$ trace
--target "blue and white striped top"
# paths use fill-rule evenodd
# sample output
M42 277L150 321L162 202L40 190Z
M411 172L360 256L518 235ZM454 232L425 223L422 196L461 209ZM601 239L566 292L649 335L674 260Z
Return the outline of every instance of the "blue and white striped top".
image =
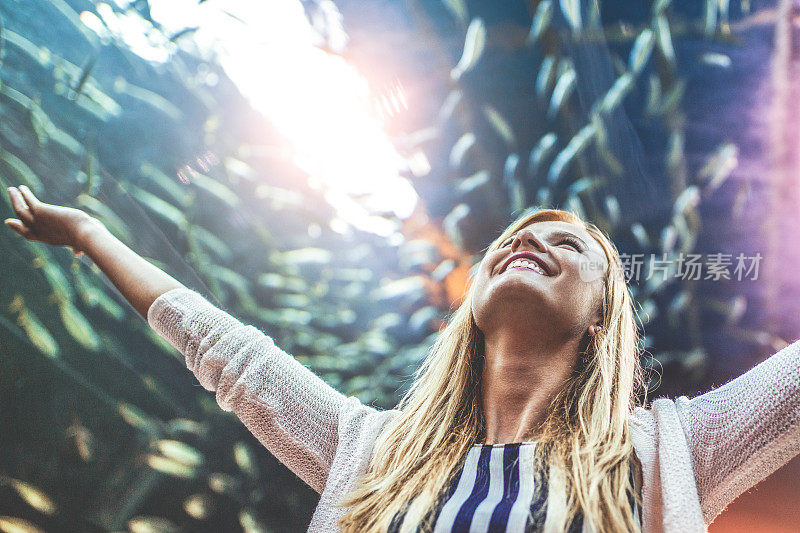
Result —
M501 444L474 444L468 453L463 465L453 478L444 496L433 510L434 533L523 533L541 530L544 524L547 492L547 482L542 472L534 468L534 453L536 442ZM405 517L407 506L395 515L387 533L398 533ZM582 516L578 515L569 528L569 533L587 533L592 530L588 525L584 528ZM635 518L641 524L640 511L634 500L630 498Z

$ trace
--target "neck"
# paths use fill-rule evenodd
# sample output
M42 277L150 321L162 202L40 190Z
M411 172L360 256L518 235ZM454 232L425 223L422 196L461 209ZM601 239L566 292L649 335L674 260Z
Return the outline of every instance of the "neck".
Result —
M556 342L551 339L533 339L521 335L517 332L508 331L487 335L484 340L484 351L485 357L481 381L482 403L486 427L486 444L506 443L536 440L541 426L547 417L549 404L556 394L561 390L575 365L579 348L577 340Z

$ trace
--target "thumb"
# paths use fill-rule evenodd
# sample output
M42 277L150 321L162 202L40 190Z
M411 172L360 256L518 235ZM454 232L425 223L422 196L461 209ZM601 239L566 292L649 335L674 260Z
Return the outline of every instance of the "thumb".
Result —
M17 232L26 237L28 236L29 230L24 226L20 220L16 219L9 218L4 220L4 223L8 226L13 229Z

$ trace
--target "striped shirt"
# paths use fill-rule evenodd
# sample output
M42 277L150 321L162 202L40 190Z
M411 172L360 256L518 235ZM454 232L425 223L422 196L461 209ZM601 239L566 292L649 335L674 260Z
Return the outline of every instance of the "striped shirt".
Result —
M474 444L447 489L445 495L431 511L433 515L434 533L523 533L541 530L544 524L547 492L547 482L542 472L534 467L535 441L521 443L501 444ZM398 533L402 525L408 504L393 517L387 533ZM579 514L568 529L569 533L587 533L593 530L587 524L584 528L583 517ZM641 524L639 509L631 497L630 500L635 519ZM636 479L631 471L632 483Z

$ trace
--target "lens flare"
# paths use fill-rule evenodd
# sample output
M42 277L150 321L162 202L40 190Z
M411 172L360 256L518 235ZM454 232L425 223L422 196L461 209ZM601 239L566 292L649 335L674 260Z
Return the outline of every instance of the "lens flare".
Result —
M400 223L377 215L390 213L402 219L411 215L418 200L415 190L402 173L409 169L408 162L399 154L385 131L386 122L409 108L399 79L376 93L372 91L366 78L341 56L322 50L320 30L311 25L299 0L273 0L267 3L241 0L208 0L199 4L194 0L150 0L150 15L168 34L175 35L189 27L196 27L190 38L180 40L181 46L196 46L197 52L215 58L251 104L269 120L292 146L290 159L308 174L310 183L324 189L326 198L337 210L342 219L361 229L385 235L395 232Z

